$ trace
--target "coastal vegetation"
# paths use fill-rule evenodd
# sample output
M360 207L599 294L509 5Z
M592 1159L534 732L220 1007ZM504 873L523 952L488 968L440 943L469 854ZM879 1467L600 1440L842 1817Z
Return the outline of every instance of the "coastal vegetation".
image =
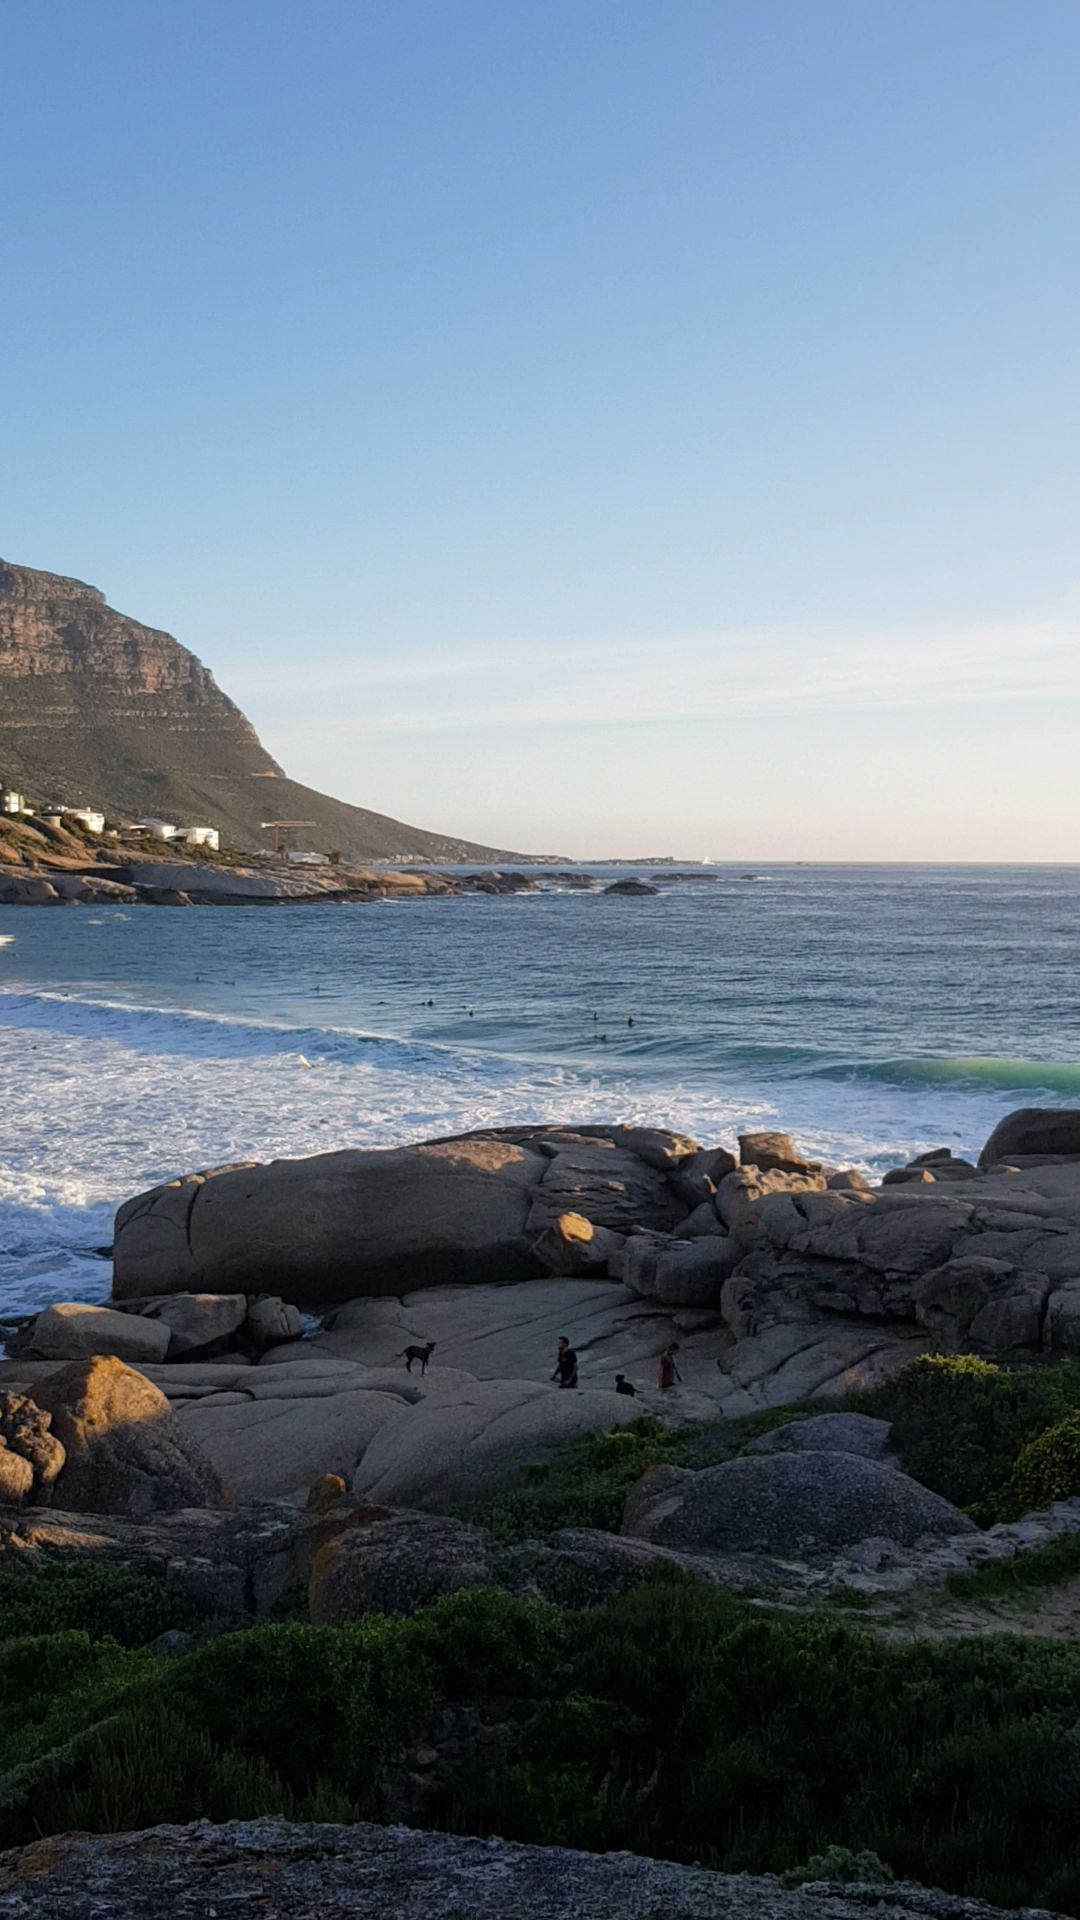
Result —
M907 1474L962 1509L981 1527L1012 1519L1033 1508L1080 1495L1080 1362L1005 1368L970 1355L924 1355L886 1384L829 1401L829 1410L861 1413L890 1422L898 1464ZM468 1513L505 1540L537 1537L568 1526L618 1530L625 1497L649 1467L663 1465L702 1468L733 1458L752 1440L787 1423L821 1413L822 1402L810 1401L767 1410L749 1417L671 1429L649 1415L620 1430L591 1436L528 1471L523 1484L473 1506Z
M388 1783L440 1711L471 1708L492 1736L465 1752L425 1822L434 1827L600 1850L623 1848L734 1871L791 1873L833 1847L875 1854L890 1873L997 1901L1080 1911L1080 1781L1075 1732L1080 1695L1080 1650L999 1635L964 1641L887 1644L861 1628L815 1617L768 1616L727 1595L664 1576L585 1614L485 1591L447 1596L408 1619L372 1616L335 1629L286 1622L222 1635L174 1659L80 1630L6 1639L0 1651L0 1833L6 1844L72 1828L111 1831L196 1818L346 1819L384 1814ZM65 1596L76 1613L82 1604L72 1581Z

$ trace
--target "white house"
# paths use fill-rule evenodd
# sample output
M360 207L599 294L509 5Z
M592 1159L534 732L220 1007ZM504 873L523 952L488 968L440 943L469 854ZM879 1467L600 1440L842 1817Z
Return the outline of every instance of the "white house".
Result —
M329 865L330 861L326 854L312 850L288 850L287 859L290 864L306 866L316 866Z
M16 790L4 787L0 791L0 809L5 815L18 817L29 812L24 795Z
M175 825L154 817L145 817L133 823L135 830L144 832L154 839L163 842L171 842L177 835L178 829Z
M90 832L98 836L104 832L105 824L105 816L103 812L92 808L84 807L73 807L64 809L65 816L79 820Z
M208 826L192 826L176 829L173 834L173 839L190 847L204 847L217 852L220 848L220 834L218 829Z

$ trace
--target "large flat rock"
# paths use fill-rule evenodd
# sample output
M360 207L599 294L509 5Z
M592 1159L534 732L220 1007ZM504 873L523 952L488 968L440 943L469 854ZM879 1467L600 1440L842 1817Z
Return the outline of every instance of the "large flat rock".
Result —
M996 1910L979 1902L894 1883L880 1889L815 1885L786 1891L774 1877L728 1876L624 1853L604 1855L371 1825L321 1826L262 1821L156 1827L137 1834L53 1836L0 1856L0 1920L112 1920L206 1920L209 1914L257 1915L265 1920L474 1920L672 1920L866 1920L867 1912L887 1912L891 1920L1005 1920ZM1033 1908L1025 1910L1029 1920L1044 1920Z
M167 1183L125 1204L116 1216L114 1295L120 1299L175 1292L274 1292L292 1303L321 1305L367 1294L391 1293L407 1285L523 1278L536 1270L525 1232L531 1194L548 1166L542 1155L502 1141L466 1141L393 1150L353 1151L225 1169Z
M432 1395L406 1417L382 1426L368 1447L354 1477L353 1490L377 1503L437 1512L452 1511L515 1483L529 1468L550 1458L558 1449L591 1434L630 1423L640 1411L634 1401L610 1392L568 1391L527 1381L476 1382L472 1390L444 1399Z
M360 1296L390 1294L421 1285L515 1281L543 1271L535 1244L568 1210L584 1216L597 1230L672 1229L689 1210L676 1185L678 1168L698 1151L694 1141L653 1129L614 1127L608 1130L520 1128L387 1150L348 1150L304 1159L225 1167L164 1183L120 1207L115 1226L114 1296L121 1300L171 1293L275 1292L292 1304L322 1306Z

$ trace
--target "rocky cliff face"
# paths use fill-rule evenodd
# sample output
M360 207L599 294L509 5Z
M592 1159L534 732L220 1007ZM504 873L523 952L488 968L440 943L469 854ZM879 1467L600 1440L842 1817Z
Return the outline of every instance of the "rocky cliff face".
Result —
M436 835L340 802L289 780L261 744L249 721L218 687L209 669L172 637L116 612L97 589L79 581L0 562L0 778L27 792L35 803L98 804L114 815L152 813L182 823L215 823L225 841L244 849L267 845L262 819L297 818L317 823L303 836L305 844L366 859L405 854L433 860L489 858L496 850Z

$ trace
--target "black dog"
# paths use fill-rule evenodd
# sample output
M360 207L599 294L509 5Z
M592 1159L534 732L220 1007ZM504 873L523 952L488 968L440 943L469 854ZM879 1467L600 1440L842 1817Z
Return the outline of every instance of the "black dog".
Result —
M429 1361L435 1349L436 1341L430 1341L424 1345L409 1345L396 1356L406 1358L406 1370L411 1373L414 1360L419 1361L422 1375L426 1374Z

